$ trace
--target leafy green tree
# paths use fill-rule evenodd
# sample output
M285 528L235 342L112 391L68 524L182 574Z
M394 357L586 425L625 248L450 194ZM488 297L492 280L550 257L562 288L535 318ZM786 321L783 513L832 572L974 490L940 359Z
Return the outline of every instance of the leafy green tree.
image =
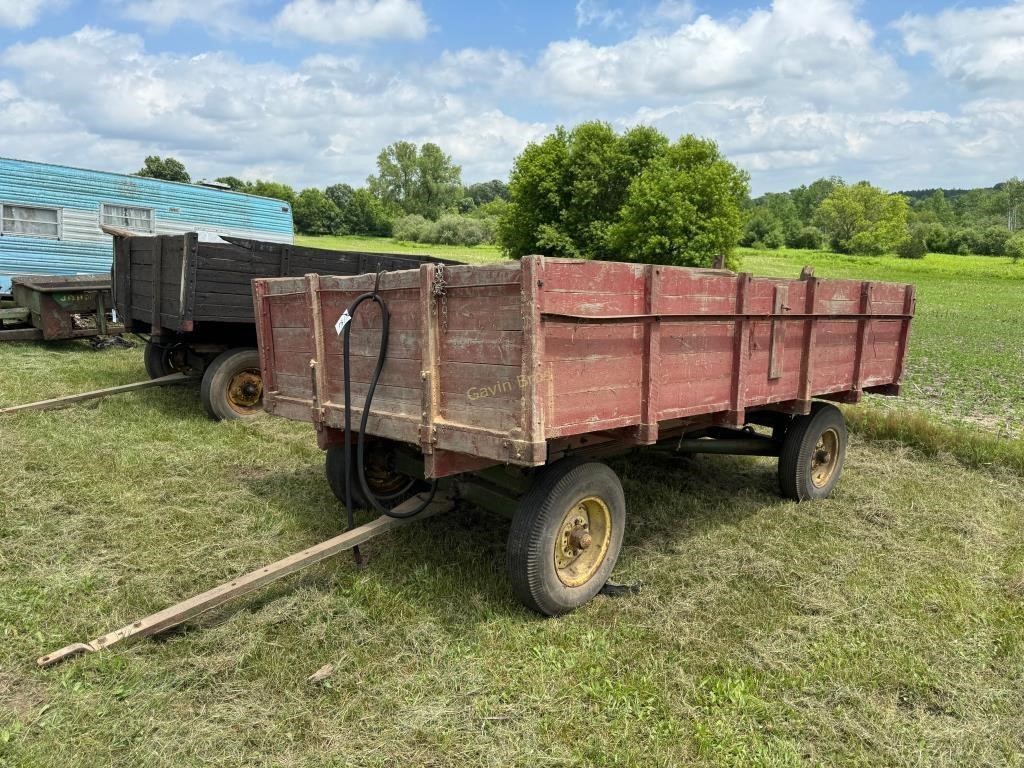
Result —
M344 183L339 183L327 187L324 191L326 195L330 200L340 211L344 211L351 202L355 192L353 187Z
M347 232L358 235L381 236L390 236L392 232L392 221L391 217L380 200L367 189L360 188L355 190L348 205L342 212L342 222Z
M925 238L920 231L911 231L908 236L898 243L895 249L897 256L906 259L922 259L926 256L928 249Z
M618 258L649 263L711 267L719 255L725 256L727 266L737 266L733 251L742 231L742 206L749 193L748 175L723 157L714 142L691 136L684 136L648 165L630 184L629 193L618 220L609 227L609 241L613 255Z
M1005 245L1005 254L1011 258L1014 265L1024 259L1024 231L1019 231L1012 235L1007 241Z
M419 148L413 143L399 140L381 151L377 158L378 174L367 178L368 188L386 207L402 211L408 214L417 213L431 219L437 219L443 212L453 209L462 197L461 170L436 144L426 143Z
M759 247L778 248L785 244L786 239L780 222L769 208L764 205L757 205L752 207L747 211L745 228L740 240L740 244L749 247Z
M790 191L790 195L796 209L797 214L802 224L807 225L812 224L816 210L823 200L829 196L834 189L845 184L841 178L835 176L816 180L809 185L803 185Z
M184 183L190 183L191 179L183 163L172 157L161 158L160 156L152 155L146 157L142 168L133 175Z
M246 192L248 187L248 183L234 176L224 176L216 179L214 181L227 185L231 190L239 192Z
M761 247L777 248L786 245L797 247L795 243L802 228L802 224L790 193L767 193L753 201L747 212L745 230L740 243L747 246L757 244Z
M471 184L465 188L465 196L473 201L474 206L479 206L484 205L496 199L508 200L509 194L508 185L504 182L498 179L494 179L490 181Z
M946 225L952 222L954 218L954 210L946 198L943 190L939 189L933 192L932 195L925 199L919 208L919 219L923 221L928 221Z
M310 188L302 191L296 199L293 208L293 214L295 226L298 231L305 234L318 235L332 234L338 230L341 218L341 214L337 207L324 192L315 188Z
M907 236L907 218L908 204L904 196L888 193L864 181L850 186L838 186L819 204L815 217L817 224L828 236L833 250L843 253L880 254L890 252Z
M669 145L667 138L651 127L636 127L619 136L607 123L591 122L578 125L571 132L560 127L538 144L530 144L515 161L509 185L509 203L499 224L499 241L506 252L515 257L540 252L556 256L591 258L612 258L619 254L608 243L608 228L617 220L630 192L630 185L655 158L666 156Z
M1002 191L1006 197L1007 228L1012 231L1024 228L1024 182L1020 178L1014 177L1002 183Z
M244 191L250 194L281 200L289 203L294 207L296 196L294 189L288 185L277 182L261 180L257 180L249 183Z
M825 242L825 237L821 230L811 225L808 225L801 228L792 241L787 244L794 248L816 250L821 249Z

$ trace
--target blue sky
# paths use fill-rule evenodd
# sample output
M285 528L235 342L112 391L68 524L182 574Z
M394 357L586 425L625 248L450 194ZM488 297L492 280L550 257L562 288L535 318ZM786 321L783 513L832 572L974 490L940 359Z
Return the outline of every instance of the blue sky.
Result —
M780 190L833 173L851 180L866 178L889 188L987 185L1024 172L1024 2L855 2L851 0L781 0L762 4L663 0L619 4L603 0L467 2L404 0L1 0L0 13L0 155L122 171L135 170L147 154L175 155L197 176L270 177L299 186L363 182L380 147L398 139L437 142L461 164L466 182L506 176L516 153L557 126L597 118L623 128L643 122L674 136L692 132L716 139L728 156L751 173L754 192Z

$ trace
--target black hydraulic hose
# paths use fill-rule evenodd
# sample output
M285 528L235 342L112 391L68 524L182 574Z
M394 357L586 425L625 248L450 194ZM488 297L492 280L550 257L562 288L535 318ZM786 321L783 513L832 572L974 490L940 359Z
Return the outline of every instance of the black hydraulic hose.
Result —
M373 301L380 307L382 320L381 339L376 366L371 378L363 407L356 444L357 477L364 496L372 506L384 515L400 519L410 518L420 513L433 501L437 488L437 479L432 480L429 495L424 502L410 512L398 513L381 503L402 495L404 491L387 496L378 496L369 488L365 473L364 456L365 434L373 396L384 365L389 335L390 312L385 302L376 289L358 296L346 312L350 316L343 329L343 378L345 405L344 422L345 501L348 517L349 528L354 527L352 496L351 417L350 340L350 333L356 311L366 301Z

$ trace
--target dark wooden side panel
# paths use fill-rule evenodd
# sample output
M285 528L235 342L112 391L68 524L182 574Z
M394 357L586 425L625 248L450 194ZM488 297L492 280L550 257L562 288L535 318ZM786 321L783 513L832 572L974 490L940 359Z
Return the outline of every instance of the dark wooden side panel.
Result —
M420 257L331 250L245 240L234 240L224 244L200 243L196 270L195 297L193 316L196 321L250 323L254 321L251 281L256 278L273 277L298 277L313 273L328 276L343 276L417 268L425 259Z
M127 320L132 319L153 326L177 331L182 329L187 245L190 237L186 235L145 237L141 236L119 237L115 242L115 278L118 288L117 308L120 314Z

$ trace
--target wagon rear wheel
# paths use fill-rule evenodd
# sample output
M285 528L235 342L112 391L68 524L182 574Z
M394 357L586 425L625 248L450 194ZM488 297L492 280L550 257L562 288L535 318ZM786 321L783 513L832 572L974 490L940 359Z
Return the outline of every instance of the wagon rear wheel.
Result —
M784 437L778 466L780 486L784 496L798 501L824 498L828 496L839 481L845 457L848 438L844 417L839 409L829 403L815 402L810 414L796 417L792 422Z
M201 399L208 414L214 419L221 420L252 418L262 413L263 401L263 388L258 350L246 348L235 348L222 353L205 369L201 385Z
M582 459L565 459L541 470L533 486L522 498L513 519L507 546L507 565L513 590L524 605L544 615L553 616L568 612L593 598L611 575L621 548L625 524L625 503L621 484L613 471L603 463Z
M387 440L367 438L364 447L364 457L367 483L376 496L391 506L396 498L401 498L403 490L412 491L411 479L395 470L395 449ZM326 452L325 472L329 487L337 499L344 504L345 498L345 462L343 445L329 445ZM355 507L365 508L372 506L362 492L353 463L352 482L352 500ZM356 447L352 445L352 454L354 460Z
M144 365L148 376L152 379L160 378L185 370L186 366L186 350L179 345L175 345L172 340L158 341L151 339L146 344L144 354Z

